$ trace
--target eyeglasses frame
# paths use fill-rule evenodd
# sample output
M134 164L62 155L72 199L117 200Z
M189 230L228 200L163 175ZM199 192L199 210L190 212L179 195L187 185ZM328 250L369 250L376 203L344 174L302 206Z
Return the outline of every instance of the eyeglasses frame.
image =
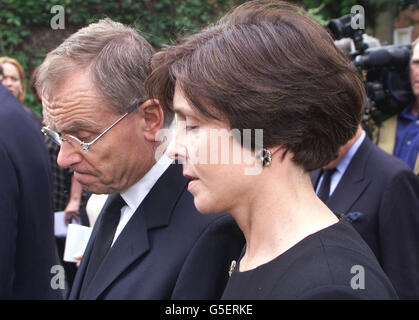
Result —
M106 129L98 136L92 141L87 143L82 141L76 137L69 135L70 136L80 143L81 150L87 153L88 152L90 147L97 141L112 128L129 114L131 112L127 112L110 126ZM48 126L45 126L41 128L41 130L44 134L52 138L52 140L56 143L61 146L62 142L68 141L68 139L62 137L61 134L53 130Z

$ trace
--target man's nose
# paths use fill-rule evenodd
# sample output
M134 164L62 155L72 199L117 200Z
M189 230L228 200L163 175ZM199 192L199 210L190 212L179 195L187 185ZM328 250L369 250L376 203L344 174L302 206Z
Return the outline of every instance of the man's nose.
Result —
M170 143L168 147L167 148L167 152L168 157L174 160L177 160L178 163L182 163L182 161L186 159L186 153L187 155L186 148L182 145L181 145L176 137L170 142Z
M57 163L60 167L65 168L71 167L72 166L82 161L83 157L80 153L81 151L75 149L70 143L66 142L62 142L57 158Z

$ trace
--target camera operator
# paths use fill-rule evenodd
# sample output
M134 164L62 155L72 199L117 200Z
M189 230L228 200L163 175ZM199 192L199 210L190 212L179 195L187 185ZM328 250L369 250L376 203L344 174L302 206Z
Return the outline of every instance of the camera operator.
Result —
M419 37L412 43L412 55L410 65L410 78L412 90L416 98L411 102L399 113L384 121L379 129L379 133L378 146L388 153L392 154L405 162L417 174L419 174L419 87L419 46L416 45L419 43Z

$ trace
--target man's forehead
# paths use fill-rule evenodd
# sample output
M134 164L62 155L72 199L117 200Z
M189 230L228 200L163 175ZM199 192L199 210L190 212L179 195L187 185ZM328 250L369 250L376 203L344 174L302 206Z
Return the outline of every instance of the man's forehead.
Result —
M78 89L74 90L67 90L64 92L60 91L56 91L51 94L46 94L42 95L42 101L43 107L49 109L50 109L52 113L54 109L58 109L62 108L71 107L76 104L83 103L94 104L100 99L96 95L92 94L91 90L87 89Z
M94 119L97 114L104 111L101 107L100 109L101 101L96 95L92 95L90 90L85 89L83 90L68 90L64 93L59 93L52 96L43 96L42 99L44 123L56 131L73 130L78 126L83 127L94 124L96 120Z
M80 130L84 130L94 132L99 132L98 120L93 118L98 113L93 113L89 112L74 114L60 114L53 116L44 111L44 124L49 127L53 130L59 132L75 132Z

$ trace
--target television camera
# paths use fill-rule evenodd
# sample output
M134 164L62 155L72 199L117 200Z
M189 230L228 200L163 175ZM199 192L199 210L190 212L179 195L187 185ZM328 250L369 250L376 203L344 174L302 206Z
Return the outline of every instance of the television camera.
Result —
M385 120L398 113L411 102L414 98L410 83L409 69L410 65L411 49L411 45L393 45L370 48L364 40L362 29L357 29L352 27L352 21L357 18L355 14L351 13L340 18L331 20L327 26L336 40L347 38L351 38L354 43L355 50L349 53L349 57L362 75L365 83L368 100L365 111L363 122L364 127L371 137L371 126L375 125L379 126Z

